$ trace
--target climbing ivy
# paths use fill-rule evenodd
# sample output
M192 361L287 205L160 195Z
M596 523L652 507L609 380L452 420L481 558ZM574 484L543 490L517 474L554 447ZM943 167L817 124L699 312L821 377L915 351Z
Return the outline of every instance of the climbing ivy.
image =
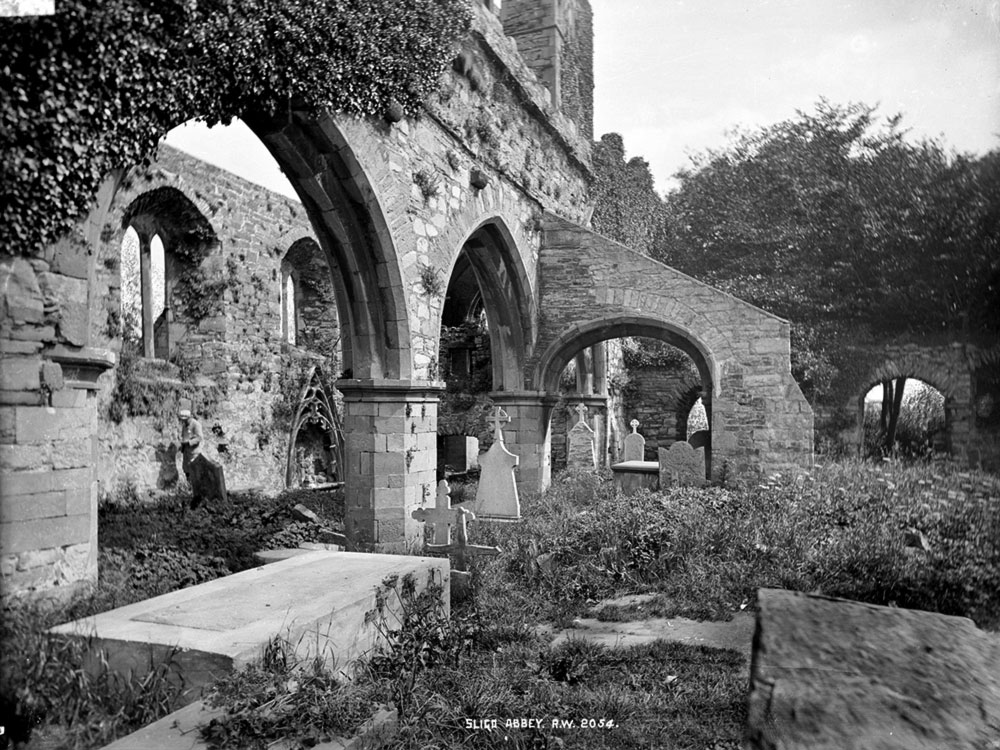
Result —
M298 111L342 111L364 116L379 115L391 107L413 116L453 56L452 43L469 27L471 11L467 0L236 0L61 0L55 16L0 18L0 192L0 248L8 254L30 254L69 230L86 210L102 179L114 170L148 161L165 132L190 119L202 119L210 125Z

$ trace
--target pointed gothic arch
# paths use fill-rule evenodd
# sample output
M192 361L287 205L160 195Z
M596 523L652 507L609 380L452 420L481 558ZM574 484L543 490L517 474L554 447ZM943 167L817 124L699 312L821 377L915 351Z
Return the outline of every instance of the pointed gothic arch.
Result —
M287 487L297 486L295 480L302 472L301 460L298 450L300 440L308 430L322 438L322 450L328 454L322 457L327 463L326 479L323 483L343 481L343 453L344 437L338 413L324 386L321 369L314 364L309 370L303 387L300 391L298 405L292 421L287 451L285 483Z

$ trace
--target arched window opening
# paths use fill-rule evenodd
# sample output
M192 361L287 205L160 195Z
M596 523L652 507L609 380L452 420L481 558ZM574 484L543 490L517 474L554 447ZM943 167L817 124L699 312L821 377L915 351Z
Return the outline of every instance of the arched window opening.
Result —
M707 414L702 398L699 397L690 410L687 420L687 424L686 439L689 441L694 434L700 431L706 431L710 429L708 421Z
M294 346L298 339L298 285L294 273L290 267L286 265L283 269L283 282L281 288L281 314L282 337L287 344Z
M137 346L141 344L142 338L142 290L140 264L140 238L135 229L130 226L123 237L120 256L120 292L121 334L125 342L130 342Z
M153 322L154 356L160 359L168 359L170 355L169 338L169 313L167 305L167 284L166 257L163 242L158 234L150 240L150 295L151 317Z
M897 457L911 460L931 457L937 453L947 452L945 396L930 384L916 378L899 377L884 380L872 386L865 395L863 403L864 413L862 454L867 458Z

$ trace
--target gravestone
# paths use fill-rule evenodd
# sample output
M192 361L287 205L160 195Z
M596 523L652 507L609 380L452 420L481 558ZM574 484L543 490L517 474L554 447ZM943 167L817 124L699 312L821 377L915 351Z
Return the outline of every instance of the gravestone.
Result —
M568 434L567 467L592 470L596 469L597 463L596 459L595 432L585 421L586 414L589 409L581 402L576 408L579 418Z
M228 502L224 473L222 466L199 453L192 459L188 475L192 490L192 507L197 507L201 502L216 500L223 502Z
M629 423L633 431L624 439L624 452L623 461L643 461L645 456L645 438L637 432L637 428L640 424L638 420L634 419Z
M433 530L433 543L424 545L425 552L445 553L454 559L451 578L452 595L460 599L468 594L471 588L471 583L467 560L469 556L498 554L501 550L496 547L469 545L467 538L467 522L475 519L475 513L462 506L451 506L450 487L446 480L441 480L438 484L434 508L422 508L414 510L411 515L414 519L431 525ZM455 542L451 536L453 528L455 532Z
M494 431L494 441L490 448L480 460L481 472L475 500L472 510L480 521L521 521L519 498L513 469L518 465L519 458L506 449L502 429L503 424L510 421L510 417L500 407L496 407L494 415L486 420L492 423Z
M771 750L778 748L912 750L916 749L987 750L1000 746L1000 643L994 634L977 629L972 620L937 613L880 606L784 590L760 589L752 659L745 746L754 750Z
M695 449L688 443L684 441L677 441L671 445L669 449L662 448L658 449L660 484L661 489L671 486L690 486L699 487L705 484L706 465L704 448Z

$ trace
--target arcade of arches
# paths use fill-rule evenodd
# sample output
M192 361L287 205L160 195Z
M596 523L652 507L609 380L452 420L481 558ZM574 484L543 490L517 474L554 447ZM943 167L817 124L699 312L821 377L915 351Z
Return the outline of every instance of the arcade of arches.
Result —
M203 420L209 450L225 467L230 486L276 489L290 478L345 482L347 534L356 542L399 551L417 543L421 531L410 511L435 497L442 332L471 322L490 343L489 398L511 415L506 446L519 456L518 481L523 490L541 490L552 477L552 412L559 399L559 381L571 360L580 364L581 390L601 420L609 408L604 396L608 340L645 336L677 347L692 360L697 376L683 398L704 401L712 437L712 472L780 471L812 464L812 413L789 371L789 323L591 232L588 227L590 109L581 86L562 86L552 58L523 60L505 32L529 34L518 9L540 4L506 1L502 18L480 3L461 51L463 63L447 74L420 118L393 122L293 112L279 120L248 122L288 177L302 202L285 200L166 148L152 167L109 175L78 230L35 256L0 260L3 302L0 450L4 590L42 589L95 578L97 497L117 484L162 487L176 480L175 407L186 401ZM303 393L312 393L340 421L340 429L297 429ZM589 17L588 13L556 14L557 25ZM141 323L123 328L122 310L141 316ZM586 0L551 5L587 7ZM458 353L446 367L463 367Z

